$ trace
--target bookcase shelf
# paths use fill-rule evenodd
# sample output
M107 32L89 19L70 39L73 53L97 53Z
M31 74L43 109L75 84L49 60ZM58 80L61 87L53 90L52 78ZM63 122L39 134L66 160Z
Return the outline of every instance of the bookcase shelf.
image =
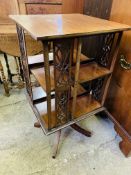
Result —
M130 29L130 26L105 20L95 18L80 14L68 14L60 15L28 15L21 16L18 15L10 16L16 23L20 49L21 53L22 63L27 92L31 106L46 135L56 132L57 134L57 143L55 142L53 149L53 159L56 155L60 137L60 130L68 126L76 125L77 122L81 120L97 113L105 109L105 102L113 70L115 65L123 32ZM102 42L102 47L96 47L96 53L92 59L82 55L82 46L84 37L88 39L93 36L98 36L102 36L100 42ZM25 39L25 31L36 40L41 42L43 46L42 55L32 58L27 56L27 51ZM32 87L31 78L30 74L33 74L37 81L40 87ZM49 44L52 44L53 59L50 65L50 51ZM83 88L86 83L86 90ZM91 136L90 131L88 135ZM94 48L94 45L90 46ZM46 69L46 75L44 74ZM80 87L82 83L83 87Z
M108 69L99 65L95 62L91 62L87 64L81 64L79 73L79 77L78 79L79 83L83 83L89 81L105 76L111 73L112 72ZM72 77L74 77L75 73L75 67L73 67L72 72Z
M79 77L78 79L79 83L82 83L96 79L110 74L111 72L110 70L101 66L94 62L86 64L83 64L81 65L79 73ZM43 89L46 91L46 87L45 72L44 67L40 68L31 69L31 72L37 80ZM50 66L50 73L51 87L51 91L54 91L55 90L54 79L54 66ZM72 70L72 78L74 77L75 71L75 67L73 67Z
M92 111L97 109L101 107L100 103L96 100L90 95L85 95L87 96L83 96L77 97L76 106L74 115L71 120L75 119L80 118L85 115ZM48 129L48 122L47 107L47 103L46 101L35 105L35 107L37 110L39 114L40 120L41 121L43 121L43 126L46 126L46 129ZM58 125L57 122L55 108L55 99L52 99L51 102L51 127L52 129ZM69 103L70 109L69 109L71 112L72 108L71 110L72 104L72 98Z
M33 102L33 104L37 104L43 102L47 100L47 94L46 93L41 86L37 86L39 87L32 87ZM79 83L77 91L77 95L80 96L87 93L86 92L86 91ZM53 92L55 91L51 92L51 98L55 98L55 92ZM71 96L72 98L73 90L75 88L71 87Z

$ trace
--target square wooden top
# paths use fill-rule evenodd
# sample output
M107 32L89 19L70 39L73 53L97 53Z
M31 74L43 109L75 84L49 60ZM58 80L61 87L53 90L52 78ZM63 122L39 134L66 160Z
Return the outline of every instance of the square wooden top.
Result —
M94 34L105 33L117 31L122 31L131 29L131 27L127 25L114 22L97 18L84 15L80 14L59 14L54 15L10 15L10 18L14 20L14 21L25 29L34 39L39 40L46 40L51 39L68 37L79 36L93 35Z

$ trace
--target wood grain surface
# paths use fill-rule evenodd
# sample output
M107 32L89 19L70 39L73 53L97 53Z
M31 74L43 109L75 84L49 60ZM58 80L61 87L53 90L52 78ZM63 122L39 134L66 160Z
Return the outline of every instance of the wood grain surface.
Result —
M10 15L10 18L20 25L27 31L28 31L33 38L37 40L43 39L44 40L59 38L67 37L80 36L91 35L95 34L113 32L117 31L121 31L131 29L131 27L127 25L122 24L101 19L84 15L80 14L64 14L62 15Z

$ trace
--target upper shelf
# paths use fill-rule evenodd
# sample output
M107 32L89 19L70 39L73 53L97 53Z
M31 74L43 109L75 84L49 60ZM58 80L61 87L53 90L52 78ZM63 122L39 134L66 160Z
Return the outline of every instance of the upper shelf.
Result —
M111 73L108 69L98 65L97 63L93 62L92 63L86 64L81 65L81 67L79 73L79 83L81 83L93 80L98 78L101 77L105 76ZM32 74L35 76L35 77L43 89L46 91L46 85L45 74L44 67L40 68L34 69L31 69ZM51 87L51 91L54 91L55 90L54 79L54 66L50 66L50 75ZM75 67L73 67L72 72L72 78L76 77L75 76L74 73L75 75Z
M14 20L14 21L25 29L34 39L39 40L44 40L60 38L69 37L81 36L97 34L104 33L114 32L127 30L131 29L131 27L130 26L114 22L102 19L80 14L58 14L54 15L55 14L51 15L10 15L10 18Z
M101 66L94 62L92 62L88 64L82 64L79 71L79 76L78 80L79 78L79 83L82 83L96 79L100 77L102 77L111 73L112 72L108 69ZM74 78L75 76L75 67L73 67L72 72Z

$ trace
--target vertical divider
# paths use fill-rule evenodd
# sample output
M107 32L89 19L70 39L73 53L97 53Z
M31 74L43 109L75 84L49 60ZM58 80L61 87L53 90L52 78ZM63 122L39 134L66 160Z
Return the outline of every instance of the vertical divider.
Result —
M102 107L104 105L108 90L112 76L112 74L113 72L111 71L113 71L115 64L117 57L120 45L123 32L119 32L118 35L118 36L115 47L113 52L113 56L111 64L110 71L112 72L111 74L105 81L106 81L105 85L104 86L104 90L102 99L101 103Z
M72 97L72 88L73 84L72 77L72 68L73 64L74 52L74 45L75 39L73 39L71 45L70 51L69 66L69 84L70 88L69 86L70 90L69 88L68 100L69 98L68 103L68 111L70 111L70 115L69 113L70 117L69 115L69 120L72 120L72 118L70 106L70 101Z
M73 83L72 84L71 74L71 70L73 55L73 39L68 38L65 39L61 38L63 39L55 40L53 45L54 59L54 73L55 91L55 107L56 127L61 126L71 121L70 101L71 97L71 87Z
M116 40L116 45L114 49L112 61L110 70L113 71L117 57L119 50L120 45L123 33L124 32L119 32L118 35L117 42Z
M74 117L76 104L77 94L78 82L79 74L80 64L80 60L82 45L82 39L80 38L76 39L78 40L77 43L77 53L76 58L75 73L75 79L73 92L73 96L72 111L72 119Z
M46 86L47 102L47 106L48 122L48 130L52 129L51 128L51 121L52 123L51 116L51 87L50 72L49 57L49 52L48 41L44 41L42 42L43 44L43 48L44 62L45 74Z

